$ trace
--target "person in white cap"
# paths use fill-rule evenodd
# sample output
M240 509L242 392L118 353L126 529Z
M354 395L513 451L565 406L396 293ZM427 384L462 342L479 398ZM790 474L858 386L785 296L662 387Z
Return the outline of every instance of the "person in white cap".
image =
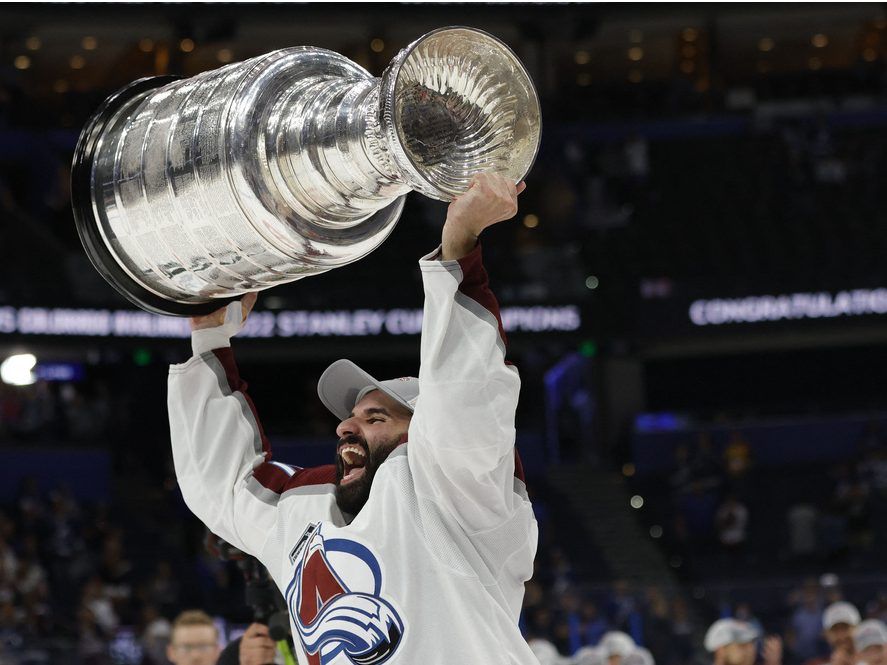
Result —
M853 629L860 624L861 618L857 608L849 602L839 601L829 605L823 613L823 634L830 649L829 659L813 659L804 665L821 665L827 663L831 665L854 665L856 661L853 639Z
M608 665L621 665L624 659L638 647L631 636L621 631L610 631L603 635L597 647L602 653L605 660Z
M754 665L757 659L757 642L761 639L761 665L783 665L783 642L781 636L773 635L763 637L758 627L750 623L732 618L724 618L716 621L709 628L704 638L704 646L714 657L714 665Z
M856 652L857 664L862 665L887 665L887 625L882 621L875 619L871 619L860 622L853 632L853 639Z
M709 628L704 638L704 648L714 655L714 665L754 665L757 653L756 644L760 635L754 627L747 623L730 618L716 620Z
M419 376L380 382L347 360L331 364L318 383L319 398L339 420L335 464L303 469L276 462L234 361L229 339L241 328L257 298L251 294L214 313L191 319L193 358L169 369L168 402L173 455L177 477L187 506L217 535L260 560L267 568L286 599L299 662L303 665L454 663L532 665L538 662L517 627L526 582L532 575L538 532L515 449L515 414L520 386L518 370L505 361L505 338L495 298L489 288L477 236L486 228L516 215L519 186L498 175L480 174L473 179L469 189L449 205L438 248L419 261L425 292Z

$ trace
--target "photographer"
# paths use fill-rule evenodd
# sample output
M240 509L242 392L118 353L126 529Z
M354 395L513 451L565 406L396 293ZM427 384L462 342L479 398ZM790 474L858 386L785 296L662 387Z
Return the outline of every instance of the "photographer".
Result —
M256 559L246 554L210 531L207 531L204 544L209 553L223 561L234 561L243 576L246 590L245 603L252 609L253 621L241 637L230 642L222 652L216 665L273 665L278 663L282 665L295 664L291 648L291 638L288 627L289 621L283 600L273 584L266 568Z

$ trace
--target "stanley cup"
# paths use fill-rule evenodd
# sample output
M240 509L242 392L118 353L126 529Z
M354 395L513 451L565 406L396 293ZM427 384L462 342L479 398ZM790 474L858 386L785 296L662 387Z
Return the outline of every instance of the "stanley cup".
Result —
M529 172L538 150L541 127L537 94L523 65L506 45L482 31L454 26L429 32L401 51L379 79L338 53L311 47L287 48L186 79L163 77L138 80L107 99L82 132L73 161L72 198L78 232L91 261L107 281L137 306L156 313L191 316L210 312L246 294L354 262L375 249L395 227L410 189L447 202L465 191L474 173L493 170L518 183Z

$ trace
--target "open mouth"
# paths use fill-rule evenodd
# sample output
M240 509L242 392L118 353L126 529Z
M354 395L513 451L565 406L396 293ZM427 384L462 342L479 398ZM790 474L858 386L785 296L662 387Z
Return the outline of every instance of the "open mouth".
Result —
M346 484L354 481L360 478L365 474L366 454L364 450L361 446L354 444L346 444L340 448L339 455L343 464L343 475L341 483Z

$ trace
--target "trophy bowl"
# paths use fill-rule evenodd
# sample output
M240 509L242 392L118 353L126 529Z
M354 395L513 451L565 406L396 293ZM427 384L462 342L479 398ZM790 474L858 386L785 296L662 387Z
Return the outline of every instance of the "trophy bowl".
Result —
M408 191L449 202L465 191L476 172L495 171L517 182L528 174L539 148L541 125L538 99L530 77L511 49L490 34L470 28L452 27L431 31L400 51L379 79L335 52L307 46L283 49L184 79L161 77L138 80L106 99L80 134L72 170L72 201L77 229L90 260L108 283L138 307L156 313L191 316L208 313L243 295L339 267L362 258L382 243L399 219Z

